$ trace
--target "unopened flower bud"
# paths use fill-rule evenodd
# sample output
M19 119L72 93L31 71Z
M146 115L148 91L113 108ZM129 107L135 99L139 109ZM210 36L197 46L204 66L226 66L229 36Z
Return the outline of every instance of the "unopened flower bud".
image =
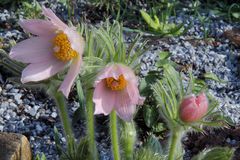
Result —
M180 117L183 122L194 122L199 120L200 119L207 113L208 109L208 101L206 96L205 93L202 93L197 96L193 95L188 96L184 98L180 105Z

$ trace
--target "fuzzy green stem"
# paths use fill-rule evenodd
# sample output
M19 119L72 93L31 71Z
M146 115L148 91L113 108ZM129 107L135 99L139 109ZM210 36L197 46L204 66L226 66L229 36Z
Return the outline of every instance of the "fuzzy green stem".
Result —
M124 152L125 159L128 160L133 160L134 144L135 146L136 138L136 131L135 127L134 122L129 122L121 121L121 138L120 138L121 140L122 148Z
M98 154L95 141L94 120L94 108L92 100L93 95L92 91L89 91L87 98L87 108L86 106L87 110L87 133L89 140L89 151L92 152L92 154L91 152L92 158L93 160L97 160L98 158Z
M119 145L118 140L118 136L117 121L117 116L115 111L112 111L111 115L110 113L110 130L112 145L112 150L114 158L114 160L120 160Z
M176 129L172 129L171 132L172 132L171 134L170 143L170 147L169 151L168 160L175 160L176 158L176 151L179 141L181 137L181 135L180 131Z
M66 139L68 143L73 136L73 133L70 121L68 114L67 108L65 100L65 98L61 92L58 92L56 91L53 96L54 96L56 103L57 104L60 115L60 117L64 130L64 131L66 138Z

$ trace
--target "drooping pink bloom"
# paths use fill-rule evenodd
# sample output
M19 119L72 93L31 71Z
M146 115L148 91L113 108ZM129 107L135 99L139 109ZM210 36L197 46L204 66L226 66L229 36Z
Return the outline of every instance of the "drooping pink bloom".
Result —
M11 49L10 54L11 58L21 62L29 64L23 71L21 78L22 83L35 82L45 80L49 78L69 67L68 73L67 74L59 89L67 98L71 88L77 75L79 74L82 61L82 56L84 49L84 41L82 37L78 34L74 27L69 27L60 20L50 9L43 7L43 13L49 20L34 19L30 20L21 20L19 23L22 28L27 32L34 34L35 36L21 42L17 44Z
M182 103L180 105L180 117L182 121L187 122L194 122L199 120L207 113L208 109L208 101L206 95L203 93L202 93L197 96L193 95L187 96L187 97L183 99Z
M140 96L138 88L138 82L137 78L132 70L128 67L121 64L109 64L101 71L97 78L95 82L95 88L93 96L93 101L95 104L95 114L102 114L106 115L110 114L114 109L118 116L122 119L126 121L130 121L131 120L136 109L136 105L140 105L144 103L144 98Z

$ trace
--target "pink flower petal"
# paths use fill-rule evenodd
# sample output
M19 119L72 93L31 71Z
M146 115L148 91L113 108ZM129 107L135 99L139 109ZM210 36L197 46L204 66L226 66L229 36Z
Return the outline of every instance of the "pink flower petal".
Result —
M41 62L54 58L53 55L51 39L48 37L32 37L32 38L22 41L18 43L11 49L10 54L9 54L11 58L24 63L37 63Z
M43 5L42 10L44 15L50 19L52 23L56 25L58 28L58 29L63 30L65 30L68 26L59 19L54 13L51 9L47 8L46 9Z
M95 104L95 110L94 114L101 114L108 115L112 110L114 106L115 98L116 98L114 92L107 88L105 83L104 80L100 82L96 85L96 87L94 91L93 97L93 101Z
M70 92L72 86L77 76L80 72L82 60L81 59L82 57L81 56L77 56L73 61L71 64L70 69L69 69L67 74L64 79L64 80L61 85L59 89L59 91L61 91L65 96L67 98Z
M107 112L106 109L107 107L103 106L102 103L113 103L113 99L114 99L114 103L113 105L119 117L126 121L130 121L131 120L136 109L136 105L141 104L143 103L144 99L144 98L140 96L138 89L137 78L132 70L128 67L121 64L109 64L103 69L97 77L97 79L95 82L95 90L99 87L99 83L103 83L102 82L105 78L114 77L112 78L118 79L120 75L123 75L127 82L127 85L125 89L120 91L113 91L108 88L105 84L101 84L101 89L98 88L98 96L100 97L97 102L95 99L96 107L96 113L100 113L109 114L112 108L110 108ZM103 93L105 93L105 90L109 90L112 91L108 94L104 94L106 100L106 102L102 102L102 97ZM111 96L111 93L115 95Z
M129 96L131 100L131 104L140 105L142 105L145 99L145 98L140 96L138 86L138 80L134 73L132 69L126 66L119 64L119 68L124 76L124 77L127 81L128 85L127 83L127 87L126 89Z
M123 74L119 67L119 64L110 64L106 66L100 73L97 77L96 82L95 80L95 85L101 81L102 80L106 78L112 77L116 79L118 79L121 74Z
M206 95L204 94L206 93L203 93L199 94L196 98L196 102L198 105L199 110L198 111L200 116L198 117L202 117L207 113L208 109L208 100Z
M198 107L193 104L188 105L190 106L184 108L184 106L181 110L180 113L180 117L182 121L187 122L193 122L199 119L198 112L197 108L195 107Z
M131 121L136 110L136 105L131 103L131 100L126 90L118 92L115 92L116 96L115 105L114 105L117 115L122 119L126 121Z
M208 102L207 98L204 93L203 93L198 96L192 95L185 97L182 101L180 105L180 117L182 121L187 122L193 122L197 121L203 117L207 112L208 108Z
M128 82L128 84L126 88L129 98L130 97L132 105L133 104L138 105L142 105L145 99L145 98L140 96L139 92L138 87L137 85L132 83L133 82Z
M126 66L119 64L118 65L119 69L124 76L124 77L127 81L132 83L136 85L137 87L138 83L138 80L135 74L132 69Z
M69 40L71 44L72 49L73 49L79 53L81 56L84 51L84 47L85 43L84 40L76 30L74 27L69 28L69 27L65 29L64 32L68 37Z
M55 32L58 28L55 26L49 21L37 19L33 19L35 20L21 20L19 23L20 26L26 31L31 33L35 35L42 36L47 36L54 35L52 36L56 35L54 34Z
M56 59L57 58L52 58L48 60L43 62L30 64L23 70L21 79L22 83L33 82L35 82L47 79L52 76L56 74L58 72L64 69L65 65L65 63Z

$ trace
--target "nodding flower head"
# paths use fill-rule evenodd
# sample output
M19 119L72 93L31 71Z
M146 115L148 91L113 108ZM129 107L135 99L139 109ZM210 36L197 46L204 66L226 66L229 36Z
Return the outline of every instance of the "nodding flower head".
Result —
M126 121L130 121L131 120L136 109L136 105L143 104L144 98L140 96L138 88L138 82L137 78L132 70L128 67L122 64L109 64L101 71L97 78L95 82L95 88L93 97L93 101L95 104L95 114L102 114L106 115L110 114L114 109L118 116L122 119Z
M22 83L32 82L36 82L48 79L49 78L69 67L69 70L66 76L59 89L67 98L71 88L77 75L79 74L81 66L82 60L82 56L84 49L84 41L82 37L77 32L74 27L69 27L60 20L50 9L43 7L43 13L49 20L34 19L30 20L21 20L19 23L22 28L27 32L31 33L36 36L23 41L18 43L11 49L10 54L11 58L21 62L29 64L23 71L21 78Z
M183 99L180 105L180 117L183 122L195 122L199 120L207 113L208 109L208 101L206 95L203 93L202 93L197 96L193 95L188 96Z

